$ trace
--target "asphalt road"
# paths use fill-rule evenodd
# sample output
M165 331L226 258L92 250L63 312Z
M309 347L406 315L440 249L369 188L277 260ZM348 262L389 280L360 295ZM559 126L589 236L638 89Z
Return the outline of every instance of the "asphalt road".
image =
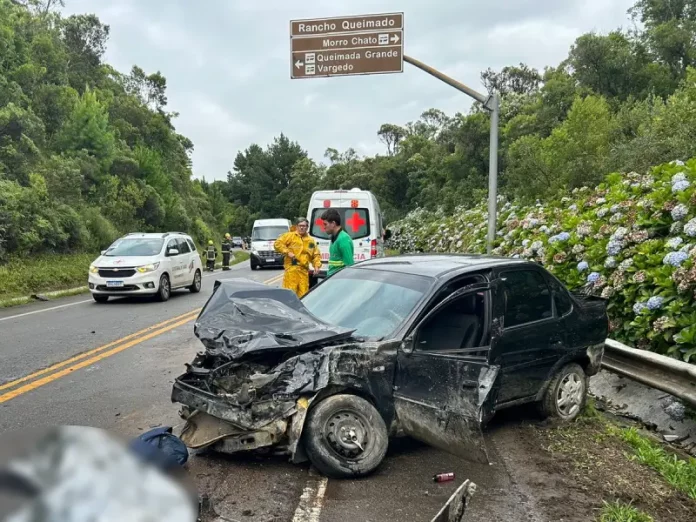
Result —
M166 303L123 298L97 305L88 295L0 310L0 433L50 425L80 425L100 427L131 438L157 425L181 426L176 406L169 400L172 382L202 346L193 334L192 322L210 294L216 278L246 277L278 286L282 272L278 270L252 272L245 262L228 271L205 275L201 293L178 292ZM385 462L374 476L358 481L331 481L316 476L308 466L294 466L281 457L229 457L217 455L192 456L188 469L202 493L208 494L215 516L208 520L228 520L354 522L429 521L463 480L471 479L479 486L467 521L498 520L502 521L545 520L538 515L531 492L525 490L520 475L524 458L515 428L524 419L504 417L494 423L487 436L492 465L474 465L407 439L395 441ZM432 475L444 472L456 472L456 481L434 485Z

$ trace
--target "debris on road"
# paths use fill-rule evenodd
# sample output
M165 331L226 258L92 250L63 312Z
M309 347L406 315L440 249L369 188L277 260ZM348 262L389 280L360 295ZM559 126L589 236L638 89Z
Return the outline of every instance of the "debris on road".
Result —
M434 475L433 480L435 482L444 482L451 481L455 479L455 474L453 473L442 473Z
M476 490L476 485L467 479L455 492L437 515L430 522L463 522L469 502Z

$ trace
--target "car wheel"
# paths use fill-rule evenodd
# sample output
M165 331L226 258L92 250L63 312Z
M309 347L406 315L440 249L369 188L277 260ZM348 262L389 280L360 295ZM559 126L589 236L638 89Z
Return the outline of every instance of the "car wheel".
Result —
M256 263L255 265L252 261L252 263L250 263L251 270L253 271L258 270L259 267Z
M336 478L352 478L368 475L378 467L386 455L388 443L388 432L384 421L375 408L367 401L355 395L340 394L324 399L309 412L303 436L304 446L310 461L325 476Z
M105 303L109 300L109 296L107 295L96 294L92 294L94 300L98 303Z
M546 417L556 418L567 422L576 419L583 410L587 400L588 380L583 368L576 363L571 363L562 368L552 379L540 404L541 413Z
M194 276L194 280L193 284L189 287L189 289L192 293L196 293L200 292L202 285L202 276L200 270L196 270L196 272Z
M163 274L160 279L159 288L157 295L158 300L162 302L169 300L171 293L171 289L170 282L169 278L167 274Z

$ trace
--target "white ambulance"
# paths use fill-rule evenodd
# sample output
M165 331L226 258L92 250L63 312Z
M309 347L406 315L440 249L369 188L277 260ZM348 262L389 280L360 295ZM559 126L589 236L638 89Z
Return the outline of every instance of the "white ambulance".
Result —
M321 216L323 212L330 208L336 209L341 217L341 226L353 240L354 248L354 261L357 263L364 260L384 256L384 242L383 235L385 231L381 209L375 195L369 191L355 188L348 190L317 191L312 194L308 209L307 218L310 223L310 235L316 240L321 252L322 260L322 268L318 276L325 277L328 265L330 242L330 237L324 230L324 226Z

